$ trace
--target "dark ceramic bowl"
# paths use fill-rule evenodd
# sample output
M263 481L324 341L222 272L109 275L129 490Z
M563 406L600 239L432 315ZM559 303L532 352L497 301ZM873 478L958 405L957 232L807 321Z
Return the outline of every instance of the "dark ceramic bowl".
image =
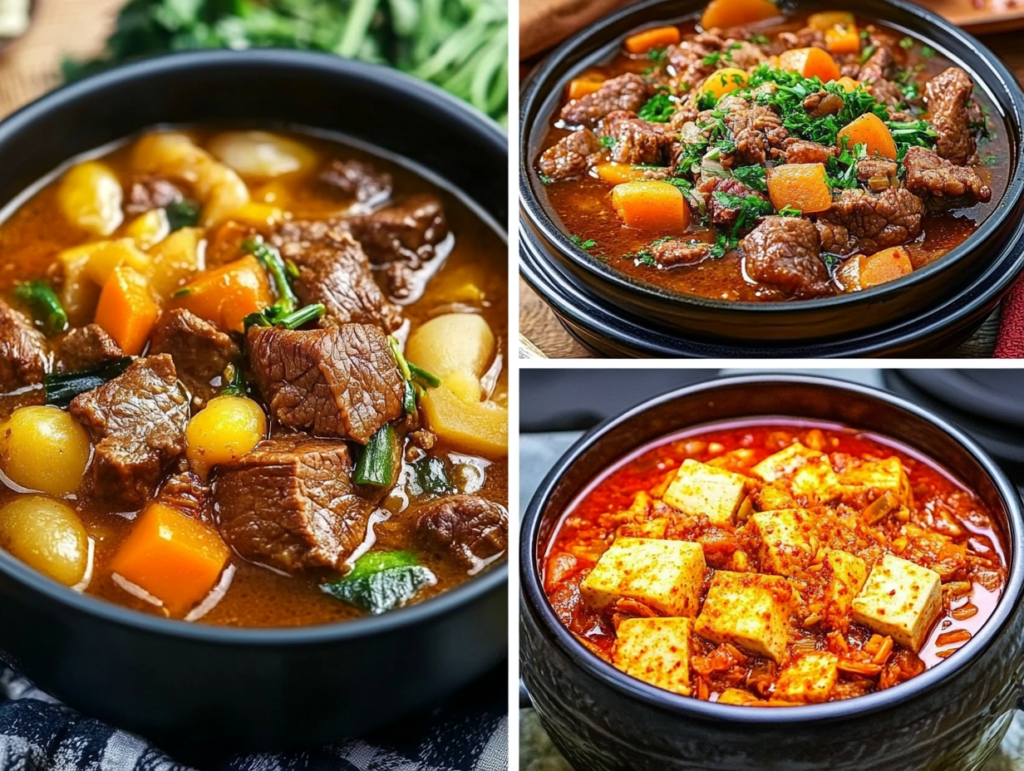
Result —
M545 190L532 165L569 79L588 65L609 59L626 33L655 21L671 21L691 17L706 5L706 0L645 0L606 17L563 44L539 67L525 87L522 98L520 155L521 251L525 279L546 299L569 330L591 348L606 354L737 357L895 355L934 352L952 348L974 331L1005 294L1023 267L1024 168L1019 151L1024 133L1024 95L1011 72L980 42L935 14L905 0L864 0L855 7L858 15L879 20L928 43L971 74L977 88L989 94L1008 134L1012 157L1007 159L1008 187L996 209L969 239L939 260L903 279L858 293L816 300L773 303L725 302L672 291L633 279L579 250L561 228L557 215L547 206ZM792 5L799 11L834 8L835 4L816 0L798 0Z
M1019 495L993 461L968 437L942 419L889 393L835 380L808 376L760 375L727 378L694 385L652 399L596 427L567 452L542 483L523 518L521 540L521 673L530 697L555 744L579 771L868 771L973 771L997 748L1017 709L1024 680L1024 615L1019 608L1024 581L1024 522ZM908 682L885 691L845 701L784 709L758 709L716 704L676 695L627 676L586 650L558 620L544 595L539 562L565 508L595 476L636 448L673 432L723 420L780 416L837 422L895 438L954 472L994 512L1007 549L1010 570L1002 599L978 634L949 659Z
M441 698L493 667L507 655L507 565L502 565L450 592L384 616L322 626L274 630L235 629L183 623L145 615L60 587L0 551L0 654L46 691L90 716L143 734L175 753L267 750L320 744L367 731ZM0 205L70 158L158 124L250 123L260 126L298 126L330 132L376 147L458 193L503 235L507 212L507 138L496 124L442 91L388 69L316 54L276 51L186 53L139 62L71 85L41 99L0 124Z

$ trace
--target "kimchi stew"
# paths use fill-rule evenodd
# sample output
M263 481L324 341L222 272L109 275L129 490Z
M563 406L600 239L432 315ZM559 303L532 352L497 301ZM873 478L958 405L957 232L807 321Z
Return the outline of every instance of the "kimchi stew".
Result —
M789 16L768 0L714 0L699 20L636 29L611 59L579 72L570 83L534 162L547 202L580 251L634 280L684 294L731 301L766 302L824 298L865 290L904 277L939 259L967 239L994 210L1006 186L1011 147L992 103L967 73L923 41L845 11Z
M725 424L662 440L637 452L602 475L573 503L550 541L543 561L544 589L559 620L587 649L627 674L674 693L723 704L753 706L793 706L847 699L897 686L953 655L981 628L996 606L1007 576L1003 546L990 510L943 469L889 440L833 425L773 423Z
M57 582L129 608L171 618L234 626L298 626L348 620L392 610L454 588L503 559L507 548L507 251L501 237L463 201L407 168L322 136L214 128L151 131L69 165L9 207L0 232L4 269L0 286L0 548Z

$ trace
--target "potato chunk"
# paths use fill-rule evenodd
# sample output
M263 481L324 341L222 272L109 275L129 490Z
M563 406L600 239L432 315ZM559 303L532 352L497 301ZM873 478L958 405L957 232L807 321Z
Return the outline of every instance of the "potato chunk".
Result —
M825 552L823 564L828 576L825 587L825 596L826 606L823 614L825 627L832 629L838 629L845 632L848 627L849 613L854 599L861 590L867 577L867 567L863 559L844 551L830 549Z
M785 579L767 575L716 571L702 610L696 621L695 632L713 642L734 644L756 655L765 656L780 664L785 656L788 637L792 591Z
M913 495L910 482L899 458L894 456L884 460L863 462L848 468L839 477L840 482L848 491L873 490L884 492L891 492L903 506L910 508L913 506Z
M634 618L623 621L618 628L616 645L613 656L613 665L629 675L661 688L684 695L691 695L689 653L693 621L689 618Z
M838 680L838 658L833 654L825 652L809 652L802 655L782 670L775 687L774 696L785 701L801 703L822 703L828 700Z
M890 636L899 644L916 652L920 650L941 609L941 578L936 572L895 556L887 554L871 571L866 583L852 603L853 620L882 635Z
M705 515L715 524L732 524L733 518L745 495L747 477L713 466L688 459L682 465L663 496L663 500L675 509L690 515Z
M666 615L677 617L693 617L698 613L705 566L703 550L699 544L689 542L623 537L615 540L580 586L582 597L592 608L600 610L621 598L637 600Z
M756 512L750 518L753 528L761 540L759 555L761 571L779 575L790 576L807 567L815 557L820 546L820 541L816 532L815 515L809 511L797 509Z

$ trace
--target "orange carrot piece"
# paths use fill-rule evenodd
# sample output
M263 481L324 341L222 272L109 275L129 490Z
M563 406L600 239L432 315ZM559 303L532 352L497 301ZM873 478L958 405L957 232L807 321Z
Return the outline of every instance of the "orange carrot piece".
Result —
M715 72L706 78L700 89L700 94L710 95L717 101L727 94L746 86L748 79L747 72L737 68L725 68Z
M894 247L864 258L859 275L861 288L866 289L901 278L913 272L913 267L909 253L904 247Z
M163 504L153 502L143 512L111 561L110 569L160 600L171 613L178 616L184 615L213 589L230 556L230 550L214 529Z
M824 34L827 47L832 54L854 54L860 51L861 42L859 30L856 25L836 25L825 30Z
M842 76L836 83L842 86L845 92L850 93L857 90L861 86L860 82L848 76Z
M569 99L574 100L578 99L595 92L603 85L603 81L590 80L577 78L572 80L569 85L568 92Z
M788 207L796 208L806 214L827 211L832 206L832 196L827 181L827 175L823 163L815 164L785 164L771 169L768 174L768 186L769 196L774 207L778 210Z
M841 71L833 58L825 51L816 47L795 49L782 53L779 58L779 67L784 70L795 72L807 78L819 77L823 83L838 80L841 76Z
M865 144L868 157L882 156L893 160L897 160L897 150L895 142L889 129L881 119L873 113L866 113L839 131L837 141L838 147L842 148L844 138L848 139L846 145L850 150L859 144Z
M670 183L658 180L638 180L617 185L612 191L613 205L627 227L645 230L678 233L687 229L690 219L690 211L681 190Z
M265 270L253 255L247 256L201 275L176 293L177 304L223 329L240 332L244 331L244 318L251 313L261 311L273 302Z
M701 18L701 25L705 30L734 27L761 21L779 16L781 12L777 6L768 0L712 0L708 5Z
M596 165L594 168L599 179L609 184L616 185L643 179L644 171L627 164L611 163L602 163Z
M681 37L679 29L673 26L665 26L645 30L625 38L624 47L631 54L641 54L656 48L663 48L669 45L674 45L680 43Z
M124 353L128 355L137 355L142 352L159 312L159 306L152 300L147 280L131 268L123 266L114 269L101 290L94 321L118 343Z

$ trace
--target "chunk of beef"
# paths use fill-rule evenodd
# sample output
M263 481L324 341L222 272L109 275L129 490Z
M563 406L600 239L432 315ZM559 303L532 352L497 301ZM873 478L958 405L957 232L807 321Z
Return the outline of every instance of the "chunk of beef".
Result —
M667 50L669 63L676 74L672 81L678 92L687 92L703 83L717 68L713 61L720 56L726 40L716 33L704 33L684 40L676 45L670 45Z
M781 32L770 44L767 51L769 55L777 56L789 50L814 47L828 50L823 31L810 27L806 27L795 32Z
M173 360L170 355L161 354L135 360L123 374L94 390L77 396L71 403L70 412L89 433L95 446L92 467L94 490L101 497L137 508L150 499L161 481L165 469L183 454L186 448L185 431L190 414L186 391L177 378Z
M888 248L908 243L920 234L924 209L922 200L905 188L890 188L879 194L873 194L863 190L845 190L833 202L832 208L818 217L817 223L823 251L843 255L847 255L859 250L869 254Z
M705 197L707 211L714 224L729 227L733 226L738 218L742 207L742 202L734 199L746 199L752 197L767 201L767 197L761 193L753 190L735 178L710 177L701 182L696 191Z
M594 162L593 157L602 150L601 142L591 129L582 129L562 138L553 146L547 149L541 156L538 164L541 172L548 178L555 181L578 176L586 173L588 169Z
M788 131L783 127L781 118L772 110L764 106L752 104L744 98L736 96L728 96L719 102L716 110L725 113L724 122L733 135L736 148L735 155L741 165L763 165L771 158L775 158L783 152L785 143L789 136ZM709 113L701 113L698 119L698 125L707 125L714 117Z
M123 357L123 352L119 345L98 324L89 324L83 327L72 328L62 337L57 345L56 369L61 372L78 372L97 368Z
M42 382L47 372L50 361L50 355L44 335L36 329L27 317L0 299L0 391L7 392Z
M508 547L508 516L504 507L479 497L470 495L455 495L436 500L419 507L415 513L418 531L435 550L451 557L468 570L475 572L484 566L487 561L504 553Z
M339 568L365 538L368 518L380 493L370 498L351 481L353 462L345 442L290 435L263 442L248 454L234 461L216 466L212 474L212 491L214 515L222 536L240 556L253 562L291 572L316 567Z
M810 141L791 138L784 143L784 151L787 164L825 164L838 154L836 148Z
M756 67L766 59L760 47L744 39L736 39L729 37L724 42L721 49L723 53L721 61L725 66L746 70L750 70Z
M125 211L130 215L139 215L155 209L164 208L171 204L184 200L184 194L175 184L166 179L147 175L135 179L131 184L125 205Z
M162 484L157 494L157 499L162 503L178 511L182 511L201 521L212 522L209 485L197 474L190 469L186 460L182 459L177 468Z
M890 187L895 187L897 183L898 165L895 161L880 157L859 159L857 167L857 179L868 183L873 190L880 190Z
M711 245L704 243L688 241L681 239L670 239L652 244L648 249L657 263L663 267L674 267L680 265L693 265L701 262L711 254Z
M912 147L907 151L904 161L907 188L917 195L938 198L958 198L970 196L979 201L986 202L991 201L992 189L986 185L973 167L956 165L939 157L936 153L921 147Z
M341 193L348 198L353 198L361 204L372 204L382 202L390 197L393 189L393 180L390 174L379 171L372 165L353 159L343 161L335 159L325 166L319 174L319 180L328 187Z
M663 166L668 163L668 150L673 141L664 124L653 123L639 119L632 113L617 111L607 115L604 123L603 134L615 140L610 153L613 161L626 164Z
M925 86L925 100L931 113L930 122L937 133L936 154L957 166L965 166L976 150L976 143L970 127L969 107L973 90L973 83L965 71L957 67L951 67L930 80Z
M820 118L831 115L835 115L842 111L845 104L841 96L824 91L816 92L811 94L803 100L802 105L805 111L813 118Z
M248 349L255 380L274 416L280 424L296 430L308 430L318 436L350 438L364 445L380 427L402 415L404 384L385 336L378 327L351 324L327 329L306 331L254 326L248 331Z
M300 273L294 287L302 303L324 303L327 312L318 324L323 327L354 323L377 325L390 332L402 325L401 309L388 301L372 276L366 254L344 225L329 221L288 221L279 225L271 238L272 243L280 249L282 256L293 261Z
M217 394L220 386L214 382L222 377L228 365L239 362L241 355L238 347L230 337L211 324L184 309L175 309L162 314L153 331L151 341L151 352L155 354L165 353L172 356L178 376L198 403L203 405Z
M653 94L653 89L639 74L628 73L605 81L598 90L577 100L573 100L563 107L560 117L566 124L592 127L609 113L619 110L638 112Z
M867 84L887 81L893 76L894 60L890 48L885 41L873 36L870 40L870 45L874 46L874 50L861 67L857 78L862 82Z
M741 243L746 255L744 264L746 272L753 280L781 291L787 298L804 299L830 295L828 270L820 258L820 238L813 223L801 217L766 217Z

